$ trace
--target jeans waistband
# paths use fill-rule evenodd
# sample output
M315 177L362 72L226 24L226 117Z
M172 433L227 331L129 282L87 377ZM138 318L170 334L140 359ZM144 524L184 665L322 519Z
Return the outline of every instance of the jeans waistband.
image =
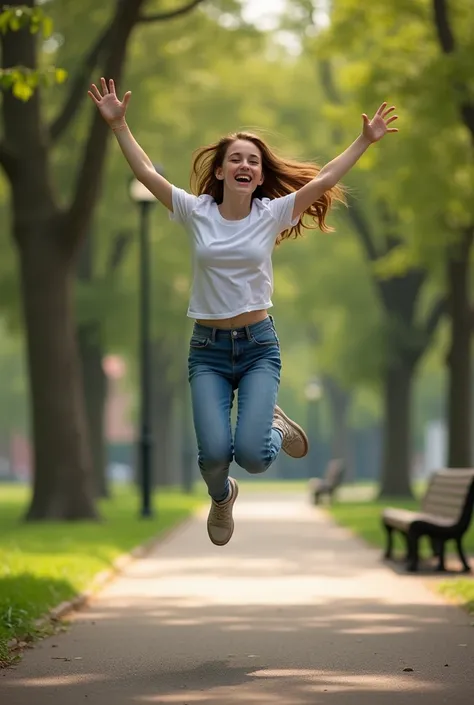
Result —
M193 333L202 336L210 338L213 342L217 339L240 339L245 338L251 341L253 333L254 335L274 327L274 321L273 316L269 315L263 320L240 328L222 329L195 323L193 329Z

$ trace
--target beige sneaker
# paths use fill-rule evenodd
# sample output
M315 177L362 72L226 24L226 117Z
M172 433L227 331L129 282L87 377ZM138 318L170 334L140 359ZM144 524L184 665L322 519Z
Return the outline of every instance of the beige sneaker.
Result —
M302 458L307 454L309 445L307 437L303 429L286 415L279 406L275 406L273 422L273 427L281 431L283 436L282 449L290 456L294 458Z
M207 527L209 537L212 543L218 546L223 546L229 542L233 534L234 528L234 523L232 515L233 506L238 496L238 485L235 479L229 477L229 481L231 493L230 497L225 502L216 502L211 499L211 508L208 516Z

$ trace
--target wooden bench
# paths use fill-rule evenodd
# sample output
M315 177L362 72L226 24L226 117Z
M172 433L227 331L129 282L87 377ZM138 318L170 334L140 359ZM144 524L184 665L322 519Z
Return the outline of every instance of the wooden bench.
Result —
M345 470L344 462L340 459L333 459L328 464L324 478L312 478L309 482L309 488L313 502L316 506L319 503L321 496L328 495L330 501L332 501L335 490L341 485L344 476Z
M407 548L406 562L408 571L413 572L417 570L419 557L418 548L419 539L423 536L429 537L434 556L438 558L437 571L445 571L445 545L448 540L454 540L465 572L470 572L470 567L462 547L462 539L470 524L473 512L474 500L474 470L443 469L433 474L418 512L388 507L382 512L382 523L387 533L387 543L385 558L389 560L392 556L393 544L393 532L398 531L405 537Z

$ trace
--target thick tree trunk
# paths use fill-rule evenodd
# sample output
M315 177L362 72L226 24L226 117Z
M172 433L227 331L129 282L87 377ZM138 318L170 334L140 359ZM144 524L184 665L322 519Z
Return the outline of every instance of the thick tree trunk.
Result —
M449 439L447 463L450 468L464 468L471 467L471 317L469 295L469 254L473 238L472 230L465 233L457 251L450 259L448 263L449 309L451 321L451 344L447 361L449 377L448 388L448 435Z
M104 421L105 417L105 408L107 396L107 378L102 366L103 353L100 338L100 323L93 322L78 325L77 333L81 363L86 411L92 456L95 492L96 496L104 498L110 496L106 473L107 464Z
M23 302L27 332L28 358L30 377L35 468L34 497L27 516L32 519L49 518L76 519L94 516L92 460L89 446L78 354L71 311L71 298L73 278L73 254L89 229L99 192L110 131L97 111L94 115L90 132L84 148L82 162L77 171L75 191L66 217L57 218L56 198L51 184L49 164L52 142L62 134L76 116L81 103L87 99L84 83L99 57L103 56L101 75L114 78L119 86L125 62L128 40L134 27L140 19L145 0L116 0L114 14L109 27L86 55L61 112L49 130L42 117L39 89L27 102L17 100L11 91L5 90L2 97L3 135L0 144L0 163L11 184L14 234L20 253ZM26 27L19 31L0 34L2 67L8 69L19 65L34 70L37 66L37 37ZM163 21L186 13L198 5L201 0L148 17L146 21ZM35 0L11 0L11 5L36 6Z
M386 370L384 383L385 387L384 392L385 407L384 412L384 440L382 473L379 497L413 497L411 486L411 394L414 369L413 365L400 364L391 366Z
M94 499L92 468L83 400L80 364L75 337L72 310L72 259L67 247L63 244L53 223L49 222L42 232L39 224L35 232L21 238L23 245L20 249L22 295L26 327L29 374L31 390L34 457L34 489L32 501L27 514L27 520L96 518Z

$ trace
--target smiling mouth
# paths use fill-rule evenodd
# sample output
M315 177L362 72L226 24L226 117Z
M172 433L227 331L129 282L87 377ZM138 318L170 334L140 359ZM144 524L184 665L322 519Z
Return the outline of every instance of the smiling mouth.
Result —
M238 183L248 184L251 183L251 177L249 176L239 175L241 176L236 176L235 178Z

